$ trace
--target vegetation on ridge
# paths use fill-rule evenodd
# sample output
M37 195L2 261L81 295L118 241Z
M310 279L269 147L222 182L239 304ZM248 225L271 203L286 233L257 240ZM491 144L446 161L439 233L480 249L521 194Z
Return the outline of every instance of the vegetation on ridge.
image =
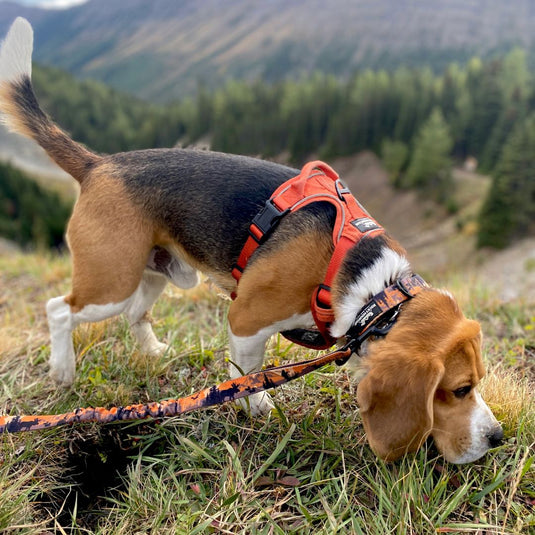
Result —
M462 162L468 157L477 158L480 170L495 177L479 221L479 244L503 247L518 237L533 233L535 196L531 170L530 130L535 116L535 95L523 50L515 49L504 58L485 62L473 58L464 69L452 64L440 77L428 71L400 69L392 73L366 71L357 73L345 82L320 73L298 82L287 82L271 85L235 81L212 93L200 86L196 97L164 107L156 106L120 94L95 82L75 82L69 75L54 70L35 68L34 83L44 109L77 139L94 150L109 153L140 148L174 146L179 139L184 145L209 137L213 150L269 157L285 153L297 166L312 154L328 159L369 149L381 155L396 187L413 187L456 210L451 188L450 168L453 162Z
M0 236L25 246L32 245L43 249L60 247L63 243L66 224L70 213L70 207L58 194L43 187L20 171L8 164L0 163Z
M180 139L185 145L209 136L213 150L270 157L286 151L293 162L300 165L312 152L328 159L367 150L382 154L394 184L400 187L414 187L453 208L449 170L453 161L463 162L466 157L477 157L481 171L496 175L487 204L496 205L495 197L511 198L509 209L518 214L508 225L500 225L501 212L487 209L480 217L480 244L501 247L517 236L533 232L533 217L528 204L519 199L533 199L531 175L519 171L529 163L513 166L502 163L503 159L520 159L518 137L529 130L535 108L535 99L524 51L517 48L502 59L485 62L473 58L464 69L452 64L440 77L428 71L400 69L393 73L364 71L345 81L319 74L300 81L270 85L234 81L212 93L200 86L195 99L184 101L162 108L124 96L93 82L74 83L68 75L37 68L35 79L36 88L46 109L78 140L98 151L111 152L147 147L172 146ZM524 149L524 160L532 155ZM510 194L520 188L522 195ZM431 131L434 143L427 141Z

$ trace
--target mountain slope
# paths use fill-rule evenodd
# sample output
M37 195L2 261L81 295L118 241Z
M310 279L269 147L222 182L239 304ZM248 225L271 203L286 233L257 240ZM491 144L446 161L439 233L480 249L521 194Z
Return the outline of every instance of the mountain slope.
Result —
M532 45L535 26L535 5L529 0L512 0L508 3L488 0L428 0L424 2L416 0L304 0L258 2L254 0L227 0L223 5L220 0L183 0L179 2L168 0L92 0L87 3L67 10L53 11L23 8L7 2L1 3L0 30L3 34L16 14L27 16L36 28L36 60L62 67L78 75L98 78L117 88L129 91L141 97L165 101L191 93L200 80L211 87L230 77L263 78L269 80L298 76L316 69L344 76L358 67L391 68L400 64L411 65L429 64L438 69L451 60L464 60L473 54L485 55L518 44L528 47Z

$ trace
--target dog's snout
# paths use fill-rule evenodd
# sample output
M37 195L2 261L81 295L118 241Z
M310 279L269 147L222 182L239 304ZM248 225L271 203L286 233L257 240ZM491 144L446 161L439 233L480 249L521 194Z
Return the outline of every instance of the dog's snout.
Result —
M485 436L488 440L490 447L493 448L498 447L502 442L504 435L503 430L501 426L495 428Z

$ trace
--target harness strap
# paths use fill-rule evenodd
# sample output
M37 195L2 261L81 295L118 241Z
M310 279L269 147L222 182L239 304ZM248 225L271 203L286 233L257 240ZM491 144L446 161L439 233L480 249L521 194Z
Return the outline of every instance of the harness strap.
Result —
M351 248L365 236L381 234L385 231L358 202L331 167L320 161L313 161L306 164L297 176L290 179L277 188L263 208L252 221L249 231L249 236L232 271L232 275L238 283L250 258L259 246L264 243L283 217L314 202L327 201L336 208L336 218L332 234L334 249L323 283L316 288L311 298L311 311L316 325L321 335L314 343L308 343L301 338L291 337L292 330L281 333L294 342L316 349L325 349L331 347L336 341L329 333L329 326L334 320L331 299L331 286L347 252ZM237 297L233 292L232 297Z
M139 404L122 407L102 408L80 408L68 413L56 415L10 416L0 416L0 433L7 432L11 433L44 429L79 423L86 423L90 422L105 423L122 420L136 420L150 418L158 418L174 416L186 413L196 409L208 407L241 398L279 386L320 368L333 361L343 363L351 355L352 350L348 345L338 350L311 360L270 368L221 383L183 398L145 404Z

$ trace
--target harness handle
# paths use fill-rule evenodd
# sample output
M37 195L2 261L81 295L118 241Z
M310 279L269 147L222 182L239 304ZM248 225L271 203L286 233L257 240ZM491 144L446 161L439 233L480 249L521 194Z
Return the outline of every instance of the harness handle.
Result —
M79 408L71 412L55 415L9 416L0 416L0 434L7 432L11 433L44 429L79 423L93 422L106 423L122 420L137 420L149 418L159 418L180 415L196 409L208 407L238 399L279 386L320 368L334 361L342 363L348 359L353 351L348 343L342 348L311 360L270 368L234 379L228 380L180 399L173 399L149 403L107 408Z

